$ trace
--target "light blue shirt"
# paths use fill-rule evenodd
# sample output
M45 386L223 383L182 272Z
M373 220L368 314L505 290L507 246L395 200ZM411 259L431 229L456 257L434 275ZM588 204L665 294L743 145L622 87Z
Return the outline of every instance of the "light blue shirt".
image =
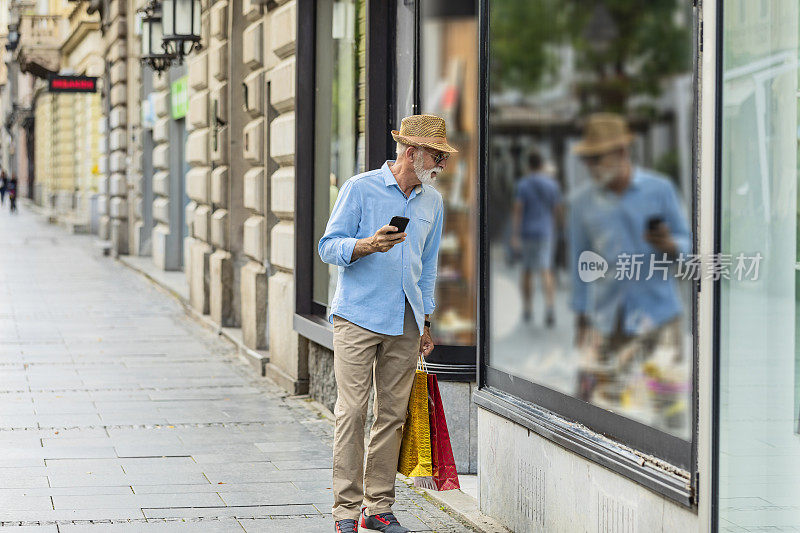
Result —
M573 277L572 309L577 313L588 315L594 326L604 333L613 333L620 318L625 333L632 335L642 334L659 326L681 314L682 310L673 269L666 274L656 269L650 278L651 256L662 262L663 252L654 248L645 239L648 222L652 217L659 217L665 222L676 244L678 253L690 253L692 240L688 224L673 184L666 178L652 171L635 167L630 186L620 195L593 183L577 193L570 203L570 218L569 222ZM590 250L602 256L609 264L605 277L589 282L580 280L576 261L584 250ZM615 279L620 254L642 254L639 279Z
M533 173L521 179L516 187L516 198L522 205L521 235L525 238L539 238L552 240L554 231L554 209L561 201L561 194L558 182L554 179L539 173Z
M436 306L434 296L438 253L443 225L443 202L440 193L430 185L417 185L406 198L389 167L393 161L388 161L379 169L354 176L344 183L332 211L324 234L319 243L319 254L323 262L339 266L337 289L330 306L329 321L336 315L374 332L390 335L403 335L405 299L411 304L421 336L423 331L424 315L432 313ZM410 219L405 240L384 253L378 251L351 262L353 251L357 240L371 236L381 227L388 224L393 216L403 216Z

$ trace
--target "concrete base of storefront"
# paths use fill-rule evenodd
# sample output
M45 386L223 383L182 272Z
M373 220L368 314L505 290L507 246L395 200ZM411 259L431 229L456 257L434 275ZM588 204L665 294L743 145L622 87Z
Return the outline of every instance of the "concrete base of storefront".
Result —
M308 341L300 337L293 329L295 287L293 275L286 272L276 272L268 278L268 297L269 345L272 356L266 372L286 390L294 394L307 394L309 385L308 374Z
M209 313L210 305L209 299L210 267L210 257L212 253L212 247L203 241L196 240L192 244L188 278L190 298L189 300L191 305L197 312L205 315Z
M175 240L175 237L171 233L171 228L163 224L157 224L152 232L152 255L154 263L163 270L172 271L177 271L183 269L181 264L183 260L179 248L180 241Z
M209 272L210 276L209 289L209 312L213 321L223 327L235 326L235 315L233 301L234 278L232 257L230 253L223 250L217 250L210 255L209 262Z
M308 388L309 384L307 379L297 379L287 373L279 366L270 362L265 365L264 371L264 375L269 378L285 390L294 395L301 395L308 394Z
M98 238L102 241L109 241L110 229L110 218L106 215L102 215L99 217L98 228Z
M110 223L110 239L113 243L112 252L114 256L124 255L128 255L128 228L127 221L122 219L112 219Z
M668 531L692 532L701 530L697 514L692 510L675 503L597 464L569 451L523 427L482 408L478 408L478 431L481 436L478 447L480 511L496 519L513 531L538 532L567 531Z
M90 223L84 217L80 217L76 215L66 215L68 216L59 217L58 224L63 227L70 233L75 234L86 234L90 233L91 229Z
M139 221L134 222L133 233L133 241L131 247L131 254L138 256L150 256L152 253L152 249L151 232L147 231L144 222L139 220Z
M244 345L255 350L266 348L267 342L266 336L267 316L267 274L264 266L254 262L249 262L242 267L240 274L241 318L241 323Z

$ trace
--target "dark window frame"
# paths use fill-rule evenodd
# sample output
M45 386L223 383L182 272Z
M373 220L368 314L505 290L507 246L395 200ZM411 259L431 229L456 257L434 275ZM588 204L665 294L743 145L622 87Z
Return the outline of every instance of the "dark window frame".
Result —
M308 83L316 78L316 0L297 0L297 36L303 36L296 41L296 115L295 144L303 147L304 155L295 159L295 311L293 319L294 330L316 343L331 349L333 345L332 327L325 318L326 308L313 300L313 281L314 259L318 249L314 236L314 143L315 139L316 83ZM366 41L367 69L371 74L366 77L366 97L371 103L366 110L366 164L369 169L382 164L389 146L390 88L389 82L390 64L388 24L389 7L386 1L367 0L367 32Z
M297 35L303 37L298 39L296 51L296 146L303 147L303 156L295 159L295 310L292 328L301 335L329 349L333 350L333 331L325 316L326 308L313 300L313 281L314 257L317 252L317 243L314 237L314 151L315 83L308 83L316 78L316 2L312 0L298 0ZM394 153L394 142L391 137L396 97L395 70L395 35L389 30L394 27L397 1L367 0L366 47L367 64L366 89L366 168L379 168ZM476 346L456 346L440 345L428 359L429 368L443 381L474 381L476 377ZM415 69L419 69L419 13L415 33ZM419 108L419 82L415 76L415 109Z
M488 252L489 236L489 193L487 185L490 152L489 147L489 0L479 0L479 80L480 86L479 129L479 205L476 230L479 236L478 271L480 275L478 299L478 337L479 357L478 390L474 395L475 402L484 409L517 423L569 450L610 469L686 507L697 508L698 361L697 328L697 297L699 281L693 287L692 310L693 356L692 429L692 439L687 441L554 390L491 367L489 356L490 265ZM698 215L696 207L698 184L698 84L700 60L698 6L693 7L693 46L694 136L692 144L693 203L692 226L695 251L698 243ZM679 475L650 461L647 456L666 462L682 471ZM574 422L584 424L576 429Z

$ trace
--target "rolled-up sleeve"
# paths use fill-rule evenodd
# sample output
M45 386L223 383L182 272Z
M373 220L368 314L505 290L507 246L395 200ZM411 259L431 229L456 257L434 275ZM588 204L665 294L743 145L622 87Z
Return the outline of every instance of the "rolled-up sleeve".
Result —
M419 282L418 284L421 290L423 302L423 310L424 314L431 314L435 310L436 304L434 294L438 263L438 253L440 245L443 226L444 211L441 199L438 208L434 218L431 230L426 239L422 255L422 270Z
M361 200L358 192L352 180L348 180L342 187L338 196L327 224L325 232L320 240L318 248L320 257L324 263L346 267L352 264L352 256L357 240L356 236L361 216Z

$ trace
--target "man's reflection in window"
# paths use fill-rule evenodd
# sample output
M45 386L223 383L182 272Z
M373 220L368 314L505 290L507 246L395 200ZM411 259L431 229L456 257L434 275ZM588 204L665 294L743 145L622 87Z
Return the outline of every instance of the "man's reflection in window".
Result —
M656 424L671 427L681 427L685 413L681 391L686 376L679 366L683 359L681 327L682 306L673 273L655 269L654 261L662 264L692 250L690 231L673 184L669 179L650 170L634 166L631 161L629 148L633 139L623 118L615 114L600 113L588 117L583 140L574 148L589 170L593 181L573 196L570 202L569 228L574 277L571 305L576 314L576 343L583 353L579 373L579 394L582 399L606 407L625 405L628 392L625 386L632 371L642 371L649 376L655 405ZM596 253L608 262L608 272L603 276L588 282L582 274L579 257L585 250ZM623 262L637 262L636 267L621 273L619 267Z

